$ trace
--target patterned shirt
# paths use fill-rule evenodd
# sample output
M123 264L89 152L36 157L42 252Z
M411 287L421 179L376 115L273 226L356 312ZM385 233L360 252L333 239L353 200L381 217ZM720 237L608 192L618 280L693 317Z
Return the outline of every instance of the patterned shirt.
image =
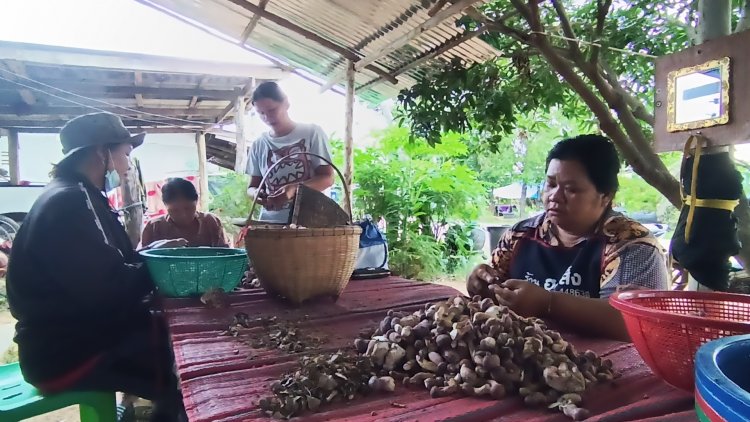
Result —
M142 234L142 245L147 246L155 241L173 239L183 238L187 240L190 247L229 247L220 219L216 216L210 213L196 212L196 218L198 223L198 227L197 231L189 233L176 225L168 215L156 219L149 222L145 227Z
M596 230L595 235L603 236L606 241L604 248L601 265L602 270L599 281L599 297L606 298L616 291L631 287L659 290L667 290L669 281L669 275L664 249L643 225L612 211ZM497 248L492 253L492 266L499 271L501 280L510 278L510 268L513 257L520 239L534 236L548 246L562 246L558 238L554 233L552 224L543 213L524 221L520 222L504 233Z

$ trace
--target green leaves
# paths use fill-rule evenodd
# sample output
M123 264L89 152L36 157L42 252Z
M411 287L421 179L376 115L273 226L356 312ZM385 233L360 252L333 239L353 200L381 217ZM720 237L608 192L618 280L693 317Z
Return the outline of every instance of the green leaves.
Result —
M480 209L485 203L485 187L478 179L476 171L463 163L470 149L459 134L451 133L441 135L433 148L423 139L412 137L407 128L391 127L379 134L380 140L376 146L365 149L355 149L354 164L354 204L358 214L371 214L375 219L384 218L387 224L386 234L391 250L391 267L403 276L427 279L445 270L447 263L456 261L455 255L464 250L448 252L436 239L434 230L447 222L465 223L477 219ZM331 143L335 163L343 162L343 145L334 139Z

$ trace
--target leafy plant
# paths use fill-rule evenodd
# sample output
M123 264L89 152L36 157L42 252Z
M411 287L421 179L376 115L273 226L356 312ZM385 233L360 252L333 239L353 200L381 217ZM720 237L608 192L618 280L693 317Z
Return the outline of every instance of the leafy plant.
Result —
M354 162L354 207L359 215L370 214L377 220L384 218L387 227L385 233L389 242L391 267L401 275L426 279L446 269L446 251L436 237L441 228L450 223L470 222L477 218L480 207L484 205L485 186L478 180L476 171L464 163L470 149L458 134L445 134L439 143L432 147L422 139L410 139L408 128L392 127L380 133L380 141L376 146L364 149L355 150ZM331 142L335 164L343 163L342 148L338 148L335 139Z
M226 231L235 235L240 231L229 221L233 218L245 218L250 214L251 203L246 193L249 181L246 175L233 172L227 172L210 181L210 190L212 195L212 199L209 208L221 218Z
M478 228L475 223L455 223L448 226L442 243L444 256L446 261L445 266L448 273L453 274L467 265L479 254L474 249L473 231Z

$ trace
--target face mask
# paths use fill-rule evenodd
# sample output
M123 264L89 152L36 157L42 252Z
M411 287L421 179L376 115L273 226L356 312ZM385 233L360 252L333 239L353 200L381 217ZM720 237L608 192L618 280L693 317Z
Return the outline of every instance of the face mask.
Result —
M105 192L109 192L114 189L120 186L121 182L119 173L115 170L108 170L105 175Z
M107 170L105 174L105 185L104 183L105 192L109 192L119 187L121 183L120 176L118 172L114 169L110 170ZM108 163L113 163L112 157L109 152Z

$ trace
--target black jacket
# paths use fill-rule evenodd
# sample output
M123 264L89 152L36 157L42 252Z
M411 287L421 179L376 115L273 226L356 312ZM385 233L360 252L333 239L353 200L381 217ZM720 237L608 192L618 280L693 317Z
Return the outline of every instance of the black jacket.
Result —
M134 250L127 235L104 195L82 177L55 178L35 203L14 240L7 277L7 292L12 315L18 320L15 340L19 346L20 365L26 378L31 383L54 380L111 348L129 327L147 320L148 312L143 299L153 288L149 274Z

